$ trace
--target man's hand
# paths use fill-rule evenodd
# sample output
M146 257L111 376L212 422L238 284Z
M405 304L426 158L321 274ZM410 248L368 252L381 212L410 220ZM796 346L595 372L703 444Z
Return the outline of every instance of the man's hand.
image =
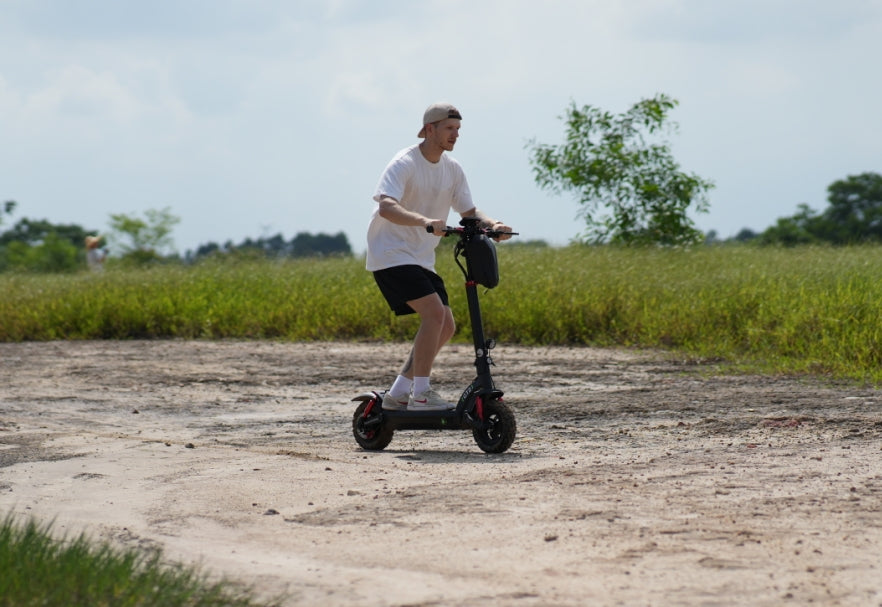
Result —
M507 240L512 237L510 233L513 232L512 228L500 221L496 221L491 225L491 230L501 232L505 232L505 234L501 234L493 239L497 241Z
M431 233L436 236L441 237L445 235L446 224L444 220L428 220L425 224L426 228L432 227L433 231Z

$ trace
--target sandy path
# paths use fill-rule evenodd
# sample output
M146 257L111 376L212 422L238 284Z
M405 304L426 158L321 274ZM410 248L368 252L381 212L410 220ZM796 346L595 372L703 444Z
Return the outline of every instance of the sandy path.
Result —
M879 391L780 378L709 376L702 365L678 363L654 353L596 349L499 347L494 371L518 420L518 438L507 454L483 455L468 432L399 432L383 453L362 452L351 437L352 397L366 388L384 388L407 349L401 344L131 341L0 344L0 509L56 521L56 529L112 539L126 545L161 546L170 559L200 563L213 572L252 583L266 593L288 592L287 605L806 605L882 605L882 395ZM435 381L441 392L454 397L473 373L470 347L452 346L442 353Z

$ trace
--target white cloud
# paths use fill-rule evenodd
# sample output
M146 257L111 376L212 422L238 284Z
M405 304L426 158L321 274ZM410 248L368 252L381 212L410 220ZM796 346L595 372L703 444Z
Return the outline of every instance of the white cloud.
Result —
M64 67L50 75L50 80L46 86L29 95L23 111L26 118L34 124L50 122L49 128L57 129L70 125L75 127L83 124L88 125L98 119L111 121L117 125L132 121L142 113L143 106L140 100L109 73L97 73L79 65L71 65Z

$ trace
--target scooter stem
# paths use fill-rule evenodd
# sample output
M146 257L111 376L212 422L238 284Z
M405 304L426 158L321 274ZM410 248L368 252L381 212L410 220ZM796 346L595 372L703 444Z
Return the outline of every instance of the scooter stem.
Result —
M476 355L475 362L477 378L481 388L486 391L492 391L494 387L490 371L490 353L485 338L478 294L478 286L475 281L470 280L466 281L466 292L474 346Z

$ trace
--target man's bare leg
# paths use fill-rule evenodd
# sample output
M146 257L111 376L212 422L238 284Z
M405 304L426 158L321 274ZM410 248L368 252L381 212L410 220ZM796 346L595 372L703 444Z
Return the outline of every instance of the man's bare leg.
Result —
M421 320L420 327L415 337L413 346L407 360L399 373L411 380L416 376L429 378L434 361L444 344L451 339L455 331L455 323L450 308L444 305L438 295L434 293L407 303L419 314Z

